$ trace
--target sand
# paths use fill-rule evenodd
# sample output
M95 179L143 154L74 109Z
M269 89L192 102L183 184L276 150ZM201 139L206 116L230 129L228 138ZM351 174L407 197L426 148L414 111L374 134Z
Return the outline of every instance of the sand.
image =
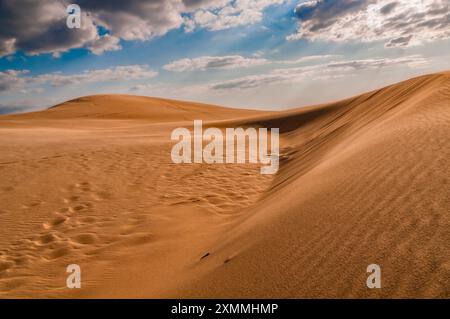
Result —
M83 97L40 112L0 116L0 298L168 298L260 298L291 298L342 297L347 298L450 297L450 73L438 73L413 79L339 102L279 112L268 112L234 109L188 102L120 95L103 95ZM172 164L170 133L174 127L191 126L194 119L202 119L208 126L231 127L280 127L281 155L280 169L276 175L260 175L259 164ZM66 288L66 266L75 263L81 266L82 289ZM366 267L373 263L380 265L382 273L382 289L368 289Z

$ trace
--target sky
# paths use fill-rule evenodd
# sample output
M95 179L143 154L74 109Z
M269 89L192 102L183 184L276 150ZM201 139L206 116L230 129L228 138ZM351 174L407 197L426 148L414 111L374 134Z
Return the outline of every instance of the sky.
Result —
M114 93L153 96L256 109L277 110L332 101L388 85L411 77L450 69L450 0L146 0L78 0L0 0L0 114L38 110L81 96ZM69 28L66 22L69 15L77 12L67 8L71 4L77 4L80 9L81 28Z

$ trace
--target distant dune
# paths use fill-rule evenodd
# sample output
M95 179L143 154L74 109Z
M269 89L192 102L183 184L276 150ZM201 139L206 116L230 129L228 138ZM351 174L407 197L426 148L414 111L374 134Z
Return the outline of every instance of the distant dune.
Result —
M212 119L216 120L233 118L237 116L255 115L262 112L240 109L236 109L199 103L179 101L167 99L139 96L113 94L109 95L95 95L82 97L62 103L43 111L12 115L11 117L25 119L67 119L71 120L76 119L125 119L142 120L161 123L180 121L190 121L201 118L205 120Z
M280 112L264 112L153 98L118 95L103 95L82 97L40 112L0 116L0 286L0 298L25 297L93 298L100 297L141 298L189 297L300 298L329 297L359 298L416 297L450 297L450 73L439 73L416 78L338 102ZM260 175L258 164L172 164L170 156L171 147L170 132L176 126L191 126L194 119L202 119L209 125L224 127L279 127L281 135L281 165L277 175ZM66 289L66 266L75 263L82 267L82 289ZM382 289L368 289L366 268L369 264L379 264L382 272Z

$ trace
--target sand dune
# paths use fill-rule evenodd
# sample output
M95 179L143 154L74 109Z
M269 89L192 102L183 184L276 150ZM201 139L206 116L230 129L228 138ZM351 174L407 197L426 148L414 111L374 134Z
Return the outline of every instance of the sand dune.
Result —
M450 73L440 73L413 79L339 102L279 112L263 112L152 98L114 95L84 97L58 105L46 111L0 117L0 225L0 297L87 297L177 297L261 297L278 298L319 297L450 297L450 80ZM191 126L195 118L215 126L279 127L281 135L281 167L276 175L260 175L258 164L172 164L170 133L175 126ZM66 289L66 265L78 263L82 270L82 289ZM382 271L382 289L369 290L366 286L366 266L379 263Z
M190 121L200 118L204 120L212 119L217 120L233 118L237 116L242 116L253 115L264 112L241 109L235 109L206 104L140 96L112 94L110 95L98 95L81 97L76 99L65 102L50 108L48 110L7 116L7 118L34 119L64 119L68 120L81 119L109 119L124 120L129 119L163 123L181 121Z

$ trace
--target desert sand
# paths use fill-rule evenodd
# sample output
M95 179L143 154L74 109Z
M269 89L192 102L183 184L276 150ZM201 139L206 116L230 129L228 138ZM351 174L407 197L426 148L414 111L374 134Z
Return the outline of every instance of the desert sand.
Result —
M190 298L194 297L217 298L289 298L342 297L347 298L450 297L450 73L439 73L416 78L342 101L278 112L268 112L234 109L202 104L145 97L106 95L82 97L39 112L0 116L0 298ZM192 125L193 119L201 119L209 126L230 127L280 127L281 156L280 169L276 175L260 175L258 164L173 164L170 157L172 128ZM73 263L81 265L82 289L66 288L66 266ZM382 273L382 289L368 289L366 267L373 263L380 265Z

